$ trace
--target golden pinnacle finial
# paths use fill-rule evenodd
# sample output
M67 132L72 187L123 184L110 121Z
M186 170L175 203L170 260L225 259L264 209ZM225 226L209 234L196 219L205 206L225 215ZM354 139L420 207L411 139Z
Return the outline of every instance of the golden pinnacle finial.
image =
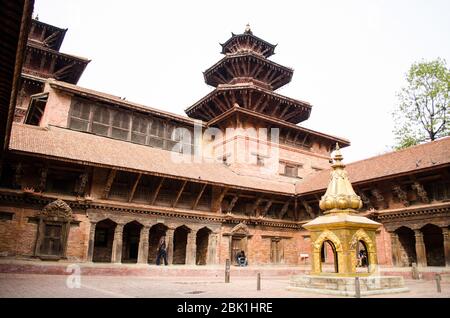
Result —
M250 25L248 22L246 25L245 32L244 33L248 34L252 34L251 27L250 29Z
M336 143L336 146L333 159L334 163L333 167L337 165L345 167L344 166L342 163L343 157L340 151L340 148L338 143Z
M337 142L334 154L332 167L331 178L326 193L322 197L319 203L320 208L326 212L323 213L342 212L351 212L362 207L362 202L359 196L356 195L349 180L344 164L342 163L343 157L340 151L339 145Z

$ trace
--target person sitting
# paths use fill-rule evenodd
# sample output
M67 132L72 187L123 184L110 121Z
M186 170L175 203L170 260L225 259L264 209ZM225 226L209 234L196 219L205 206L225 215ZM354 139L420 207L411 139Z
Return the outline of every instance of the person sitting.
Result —
M239 266L247 266L248 264L246 256L244 251L242 249L237 255L237 262Z

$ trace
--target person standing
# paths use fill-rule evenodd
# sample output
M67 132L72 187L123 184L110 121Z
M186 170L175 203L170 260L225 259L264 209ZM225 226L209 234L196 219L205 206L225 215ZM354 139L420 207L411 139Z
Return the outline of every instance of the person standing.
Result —
M158 245L157 254L156 265L160 265L161 258L163 258L164 262L164 263L167 267L168 263L167 258L166 241L166 238L164 234L160 239Z

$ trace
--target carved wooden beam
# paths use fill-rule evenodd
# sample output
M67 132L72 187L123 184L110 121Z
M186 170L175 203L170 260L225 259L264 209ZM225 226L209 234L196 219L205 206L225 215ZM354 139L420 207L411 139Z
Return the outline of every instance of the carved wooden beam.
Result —
M112 185L116 175L117 171L116 169L111 169L106 182L103 193L103 198L108 199L111 188Z
M264 208L261 214L261 217L265 217L266 216L268 211L272 205L273 204L273 200L269 200L264 207Z
M402 189L400 185L394 185L392 188L393 192L398 198L402 203L405 206L409 206L410 204L410 203L407 197L407 192Z
M161 188L165 180L165 177L162 177L160 180L160 181L158 185L150 202L151 205L155 205L154 204L159 194Z
M424 188L423 185L416 181L412 184L412 188L415 192L416 190L417 195L423 203L429 203L429 199L427 193Z
M298 115L298 111L297 113L296 109L295 109L286 116L284 117L286 118L282 119L286 121L292 118L297 115Z
M137 188L139 182L142 176L142 175L140 172L137 176L135 181L132 187L131 191L129 195L128 202L131 202L133 200L135 192Z
M176 207L177 204L187 183L186 179L185 181L183 181L182 185L179 191L178 192L176 197L172 205L172 207Z
M239 74L236 64L233 60L230 64L231 64L232 69L234 73L235 74ZM235 77L234 75L233 77Z
M191 208L191 209L195 210L197 206L205 189L206 189L207 184L205 182L202 187L193 204Z
M265 109L270 103L270 99L268 97L261 106L259 112L263 113Z
M83 172L79 177L79 183L78 187L76 191L78 196L84 196L86 186L89 178L88 178L89 176L87 172Z
M41 192L45 191L47 179L48 171L48 165L46 164L41 168L40 173L39 184L37 190L37 192Z
M387 204L384 198L384 197L379 190L375 188L371 190L371 193L375 198L378 204L378 207L385 208L387 207Z
M259 196L254 203L251 210L251 215L254 215L259 216L258 213L258 207L262 200L261 196L260 198Z
M273 86L275 86L273 85L284 77L284 74L283 73L281 74L274 79L269 83Z
M299 198L295 197L294 202L294 220L298 221L299 219L298 203L298 199Z
M225 196L228 191L229 188L228 187L224 187L219 195L219 197L217 198L215 206L213 207L213 211L219 212L221 208L222 202Z
M274 108L272 112L271 111L271 116L273 116L278 112L280 105L280 103L278 103Z
M283 204L283 205L277 216L279 219L283 219L283 218L286 213L289 206L292 201L292 199L288 200Z
M290 106L286 105L281 113L279 117L282 119L288 111L289 109L290 111Z
M227 105L227 109L229 109L233 107L233 106L231 102L230 97L229 99L226 95L226 93L224 93L219 96L223 96L223 99L226 105Z
M76 63L75 62L61 68L53 74L55 78L60 78L64 75L68 73L70 69L76 65Z
M222 112L225 112L227 109L227 107L216 95L213 99L214 102L218 105Z
M232 71L228 65L225 65L224 67L227 72L228 72L231 77L232 78L236 77L235 73ZM228 81L224 79L225 83L226 82Z
M253 111L256 111L258 107L264 99L265 95L264 97L264 94L260 94L260 96L252 108Z
M364 205L369 209L373 209L373 206L370 199L365 195L364 191L359 191L358 194L360 197Z
M305 209L307 213L311 218L315 218L315 213L314 215L313 209L309 204L307 201L302 201L302 204Z
M226 210L227 214L230 214L236 203L239 197L239 194L235 194L229 205Z
M203 107L203 111L212 118L216 117L216 114L213 112L212 111L210 108L211 107L206 106L208 107Z

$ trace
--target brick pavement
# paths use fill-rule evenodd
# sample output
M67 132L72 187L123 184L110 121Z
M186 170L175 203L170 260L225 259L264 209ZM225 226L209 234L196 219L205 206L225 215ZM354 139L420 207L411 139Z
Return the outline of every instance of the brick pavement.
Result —
M69 288L67 284L68 276L60 275L10 274L0 274L0 297L11 297L15 298L28 297L50 297L77 298L81 297L90 298L119 297L195 298L209 297L238 298L260 298L273 297L294 298L331 297L324 295L290 291L285 289L289 284L289 277L262 277L262 291L256 291L256 277L231 277L231 283L225 284L222 277L174 277L98 276L81 276L81 288ZM442 293L437 293L434 281L418 280L420 281L405 280L406 285L410 288L410 292L398 294L371 296L369 297L401 297L415 297L450 298L450 282L442 282Z

